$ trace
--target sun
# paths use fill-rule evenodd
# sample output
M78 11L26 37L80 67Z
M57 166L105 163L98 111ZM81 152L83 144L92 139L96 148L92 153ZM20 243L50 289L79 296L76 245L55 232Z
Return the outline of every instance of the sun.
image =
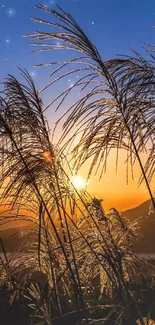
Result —
M78 176L73 176L71 179L71 181L73 185L75 188L80 190L84 189L85 185L85 183L82 177Z

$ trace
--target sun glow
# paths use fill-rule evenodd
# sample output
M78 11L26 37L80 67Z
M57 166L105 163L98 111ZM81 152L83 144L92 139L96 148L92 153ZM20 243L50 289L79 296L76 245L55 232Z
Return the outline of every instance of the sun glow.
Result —
M46 161L47 162L51 162L51 153L49 151L45 151L44 153L43 151L43 156Z
M80 189L78 190L84 189L85 185L85 183L82 177L78 176L73 176L71 179L71 181L73 185L76 189Z

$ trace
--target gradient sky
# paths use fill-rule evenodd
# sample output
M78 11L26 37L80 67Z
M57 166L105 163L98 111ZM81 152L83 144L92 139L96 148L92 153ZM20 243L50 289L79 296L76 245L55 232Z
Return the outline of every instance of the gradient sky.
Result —
M145 43L155 43L155 30L153 26L155 23L155 0L133 0L129 1L121 0L63 0L43 1L39 2L52 8L55 8L57 3L66 11L70 12L79 23L93 43L97 46L103 59L113 58L118 54L130 54L129 48L133 48L138 51L142 51L141 46ZM37 0L0 0L0 79L2 82L9 72L10 73L20 79L17 67L26 68L33 77L35 81L37 88L40 88L46 84L49 79L48 75L50 71L46 68L36 69L32 66L36 63L40 63L46 61L56 61L58 57L62 59L68 55L63 52L53 51L41 56L40 54L34 55L27 54L32 50L27 39L20 37L24 34L31 33L35 30L41 30L46 27L38 25L31 20L30 17L40 17L48 19L46 14L34 8L35 4L38 4ZM120 210L123 210L136 205L148 198L143 186L139 190L137 183L139 172L137 166L135 177L135 181L130 181L129 185L126 185L125 178L125 169L123 157L121 171L115 176L114 160L111 154L107 173L104 176L100 184L94 178L90 183L89 188L92 193L104 198L105 206L107 210L110 206L114 206ZM59 112L57 117L50 108L47 114L52 129L55 119L63 112ZM46 103L50 100L50 92L42 97ZM85 166L81 172L81 175L85 175ZM68 79L68 85L75 81ZM52 90L56 93L56 89Z

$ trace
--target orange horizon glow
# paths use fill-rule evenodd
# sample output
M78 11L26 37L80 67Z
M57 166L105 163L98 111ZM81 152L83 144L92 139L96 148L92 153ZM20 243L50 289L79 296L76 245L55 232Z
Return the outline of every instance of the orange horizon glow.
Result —
M99 182L100 174L100 170L95 177L95 168L90 178L89 183L86 189L90 194L103 199L103 206L106 212L113 207L120 211L124 211L133 208L150 199L150 197L144 183L139 186L138 181L141 174L139 165L136 161L134 168L134 181L132 178L131 168L129 163L129 172L128 185L127 182L127 177L126 173L127 169L127 165L125 162L127 158L126 152L120 149L117 174L116 171L116 150L112 149L109 155L107 163L107 169L105 174L104 172L101 179ZM84 182L87 182L87 178L89 170L90 162L91 161L87 160L77 173L84 179ZM53 141L57 143L60 138L60 134L62 133L62 128L63 122L61 121L56 130ZM57 116L53 114L49 121L52 130L53 122L57 120ZM145 165L146 159L149 156L145 153L146 154L141 154L143 165ZM80 138L80 134L75 140L72 146L76 145ZM70 135L74 133L74 128L71 133L66 137L65 141L67 141ZM152 193L154 189L154 184L152 181L151 185ZM61 117L61 112L59 114ZM63 109L67 109L66 107ZM148 152L149 154L149 147Z
M106 212L113 207L117 209L119 212L131 209L150 199L149 195L144 182L139 186L138 182L141 174L140 169L138 163L135 164L134 173L134 179L132 179L131 171L129 171L128 185L127 182L125 156L122 152L120 155L120 161L117 173L116 172L115 155L112 151L108 159L107 170L105 174L104 172L100 181L99 180L100 174L98 173L95 177L93 173L87 186L87 190L90 194L95 196L100 199L101 197L103 200L103 206ZM86 182L89 166L87 161L80 170L80 174ZM153 191L153 184L150 185Z

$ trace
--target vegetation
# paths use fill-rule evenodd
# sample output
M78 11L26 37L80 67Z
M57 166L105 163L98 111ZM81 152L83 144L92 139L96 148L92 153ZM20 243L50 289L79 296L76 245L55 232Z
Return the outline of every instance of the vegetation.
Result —
M66 117L64 125L64 131L60 139L60 143L64 140L75 124L77 125L77 131L65 143L63 149L71 143L77 135L81 133L81 137L78 143L72 150L75 168L79 169L84 162L91 157L93 157L88 176L89 177L96 166L96 173L100 167L101 175L106 169L108 156L111 150L115 148L117 152L116 157L116 169L118 164L119 151L123 149L127 151L127 165L131 165L132 171L136 160L138 161L142 175L141 181L144 179L152 201L153 207L155 207L154 199L149 184L154 174L154 83L154 57L151 51L146 50L149 55L148 61L136 52L136 57L111 60L104 62L95 46L91 42L77 23L70 14L66 13L61 9L57 11L38 5L37 8L41 9L57 18L58 22L41 20L34 18L36 22L47 24L61 30L58 32L36 32L29 36L33 46L40 47L34 53L57 49L77 51L82 56L65 61L61 61L36 65L39 66L44 66L56 64L57 68L49 75L52 76L67 66L75 66L77 67L61 74L42 89L41 92L68 75L79 72L79 80L50 102L46 109L55 102L56 109L58 109L73 89L80 87L81 93L84 89L87 93L74 103L62 117ZM150 141L151 143L150 154L144 167L142 163L140 153L147 152ZM62 44L51 42L58 39ZM80 72L82 75L80 79ZM65 116L69 113L68 117Z
M17 299L21 305L32 308L32 323L39 324L99 324L145 324L144 315L148 324L150 318L154 316L154 290L155 270L153 265L140 258L134 251L132 240L137 235L140 225L138 221L133 223L124 218L113 208L106 214L101 201L87 193L85 189L77 190L71 179L85 161L91 158L88 179L96 167L96 173L100 170L100 178L106 169L108 155L112 149L116 149L116 169L118 164L119 150L127 151L127 172L129 164L133 173L135 161L138 161L142 174L140 182L145 182L155 209L155 203L150 184L154 174L154 80L153 53L149 51L150 59L147 61L138 54L133 58L116 59L103 62L96 48L89 40L73 17L59 8L58 12L39 5L37 7L54 15L59 22L35 20L59 28L61 32L37 32L29 36L33 41L33 45L42 46L44 51L55 48L76 50L81 53L81 57L42 65L57 65L56 69L52 72L51 76L68 66L79 64L81 66L61 74L42 90L44 90L64 77L76 72L83 74L74 85L66 90L45 107L30 75L25 71L20 71L26 82L22 84L10 75L4 83L4 88L0 103L0 137L1 203L5 209L1 216L1 225L12 220L26 220L34 226L23 230L23 239L17 250L9 255L5 252L5 244L1 239L1 245L4 257L0 259L1 292L7 294L12 305ZM50 105L55 104L57 110L73 89L80 87L86 92L61 118L66 118L62 135L57 145L52 143L50 130L44 113ZM69 166L66 148L70 151L71 145L79 134L81 134L79 142L72 150L73 169ZM141 153L146 151L151 144L151 148L146 164L142 164ZM76 133L67 138L76 122L78 126ZM61 45L46 42L55 39L61 41Z

